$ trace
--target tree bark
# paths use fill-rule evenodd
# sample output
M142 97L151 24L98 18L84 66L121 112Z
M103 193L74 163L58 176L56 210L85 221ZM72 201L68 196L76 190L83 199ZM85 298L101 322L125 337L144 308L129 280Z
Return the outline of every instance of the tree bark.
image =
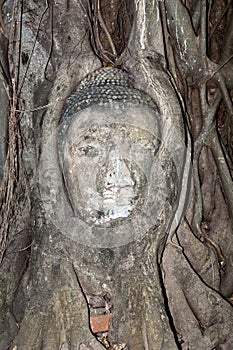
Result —
M221 141L221 132L216 115L221 113L221 102L230 117L232 105L230 91L232 77L223 78L231 62L222 68L212 61L207 48L208 32L203 15L206 10L204 2L191 1L187 4L180 0L173 2L143 1L125 2L111 1L108 9L105 1L88 1L38 2L29 0L24 2L14 1L13 10L11 1L0 2L2 13L0 20L1 39L0 50L1 69L0 94L0 171L2 222L1 235L0 306L0 348L4 350L59 349L99 350L105 348L114 349L157 350L194 349L231 349L232 337L230 326L232 317L232 306L227 299L233 294L232 273L232 167ZM101 237L101 228L95 229L100 238L95 243L86 241L80 225L78 236L71 238L61 227L60 213L56 205L62 197L64 181L57 150L57 130L64 112L64 102L76 90L85 77L103 66L113 66L127 72L135 89L142 91L152 98L159 110L160 145L156 158L157 170L151 179L156 189L148 200L150 205L145 217L133 224L113 231L106 224ZM91 330L90 323L91 304L90 295L94 301L100 296L108 298L110 318L105 347ZM222 16L227 25L222 62L230 56L228 44L232 39L231 20ZM110 6L118 19L114 25L109 10ZM12 115L15 129L6 127ZM112 232L122 237L119 244L112 244L117 241ZM215 17L210 4L209 17L212 22ZM64 217L64 225L68 224L69 218ZM6 191L10 183L12 192ZM146 220L151 220L149 229ZM233 11L230 5L228 15Z

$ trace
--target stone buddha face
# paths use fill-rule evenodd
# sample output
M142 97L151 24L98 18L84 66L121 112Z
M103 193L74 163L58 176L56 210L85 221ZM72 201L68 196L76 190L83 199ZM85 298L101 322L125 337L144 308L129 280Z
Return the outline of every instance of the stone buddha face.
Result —
M150 178L150 172L159 144L159 127L155 112L146 107L112 106L108 108L104 106L94 106L80 112L69 127L64 145L63 174L68 198L74 213L87 223L97 225L116 224L126 219L135 213L143 204L143 200L146 195L147 185Z

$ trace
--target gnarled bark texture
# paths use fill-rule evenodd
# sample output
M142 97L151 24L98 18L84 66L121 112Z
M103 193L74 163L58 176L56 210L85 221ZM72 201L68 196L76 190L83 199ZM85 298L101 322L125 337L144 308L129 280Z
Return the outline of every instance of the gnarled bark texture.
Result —
M232 244L233 189L232 178L232 82L232 3L227 1L209 2L208 11L206 2L197 0L156 1L78 0L49 2L45 1L3 1L1 5L0 28L0 105L0 162L1 206L0 249L1 256L0 275L0 349L5 350L70 349L89 350L109 348L134 350L217 349L230 350L233 342L231 328L233 313L230 297L233 293ZM150 96L158 109L159 146L155 153L153 176L146 179L153 189L144 200L149 209L145 212L139 207L138 212L124 221L99 227L92 227L90 237L96 238L88 241L88 231L80 224L73 235L66 234L74 217L66 217L59 206L68 195L64 186L65 176L59 160L57 139L58 129L64 113L64 103L90 73L109 66L125 72L130 78L132 87ZM90 315L97 309L111 315L107 333L93 333L90 326ZM143 132L136 128L141 138L146 128L142 122ZM135 118L137 110L131 110Z

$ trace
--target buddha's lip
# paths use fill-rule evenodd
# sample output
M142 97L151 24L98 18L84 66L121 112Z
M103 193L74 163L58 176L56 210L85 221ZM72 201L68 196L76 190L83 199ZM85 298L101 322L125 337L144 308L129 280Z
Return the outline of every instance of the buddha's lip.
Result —
M103 190L102 195L103 197L107 198L115 195L119 193L124 190L126 191L129 190L134 191L133 186L131 185L127 185L123 186L111 186L106 189L106 188Z
M112 189L116 189L116 190L120 189L129 188L133 188L133 185L123 185L115 186L117 185L113 185L106 188L105 186L104 191L112 191Z

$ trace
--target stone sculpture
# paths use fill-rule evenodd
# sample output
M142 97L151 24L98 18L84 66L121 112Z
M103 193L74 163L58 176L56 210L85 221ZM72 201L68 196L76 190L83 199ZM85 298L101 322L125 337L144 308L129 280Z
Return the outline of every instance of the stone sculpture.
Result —
M86 78L75 93L66 102L63 115L59 129L58 143L61 168L63 173L67 196L75 215L79 215L86 223L97 225L114 223L131 215L142 203L153 162L160 143L158 110L156 105L148 95L134 88L127 74L119 69L106 68L97 71Z

